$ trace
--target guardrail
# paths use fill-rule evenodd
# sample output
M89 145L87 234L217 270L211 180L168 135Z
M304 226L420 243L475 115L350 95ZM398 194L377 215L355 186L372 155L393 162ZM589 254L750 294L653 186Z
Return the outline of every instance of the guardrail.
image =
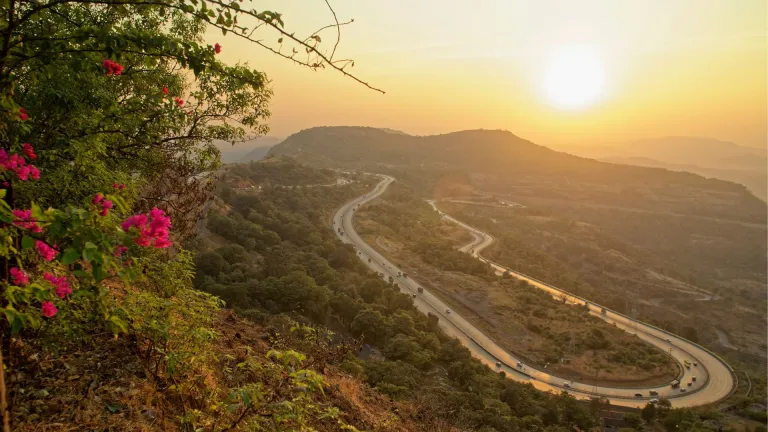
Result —
M709 354L726 367L729 371L733 380L733 384L731 389L728 394L714 403L718 403L730 397L736 390L739 380L733 368L723 359L715 353L699 344L677 335L666 330L633 318L621 313L554 286L518 271L513 270L506 266L483 257L477 251L476 256L482 261L500 267L541 284L562 294L581 301L587 304L591 304L598 308L602 308L609 312L633 322L643 325L679 339L693 345ZM483 232L452 217L451 218L474 231ZM705 387L709 381L709 373L707 382L704 386L700 387L699 391Z

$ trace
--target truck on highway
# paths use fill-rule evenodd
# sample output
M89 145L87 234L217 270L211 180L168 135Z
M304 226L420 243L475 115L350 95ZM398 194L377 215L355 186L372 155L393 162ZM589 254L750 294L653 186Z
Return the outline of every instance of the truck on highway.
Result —
M684 360L684 364L687 369L690 369L691 367L691 362L688 360Z
M607 310L604 306L601 310L601 312L604 316L605 315L607 314Z
M423 293L423 287L418 287L417 289L418 293Z
M671 383L671 387L674 388L675 388L679 387L680 383L678 380L673 380Z

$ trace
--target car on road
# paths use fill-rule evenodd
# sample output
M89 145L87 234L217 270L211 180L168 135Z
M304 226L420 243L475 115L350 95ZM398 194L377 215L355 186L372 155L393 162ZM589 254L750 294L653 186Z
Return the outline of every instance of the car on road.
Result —
M649 392L650 396L657 396L658 394L658 392L653 390Z
M446 314L450 314L451 313L450 309L447 309L445 310Z
M497 361L496 364L497 367L499 367L503 364L499 361Z
M412 295L413 298L416 298L417 296L414 292Z
M516 367L522 369L523 365L521 362L517 362L517 363Z
M692 376L692 380L694 383L697 379L697 377L696 376Z
M698 363L694 361L693 364L694 367L698 366Z
M671 343L671 339L670 338L666 338L665 341L669 343Z
M565 382L564 382L563 386L566 388L571 388L571 383L567 381Z
M643 394L641 393L636 393L634 396L637 398L642 398L643 396Z
M688 387L691 387L693 383L692 381L689 381L687 384Z
M681 386L680 391L681 393L685 393L687 391L686 388L682 388Z
M658 399L654 398L652 399L650 399L649 402L650 404L654 404L658 403Z

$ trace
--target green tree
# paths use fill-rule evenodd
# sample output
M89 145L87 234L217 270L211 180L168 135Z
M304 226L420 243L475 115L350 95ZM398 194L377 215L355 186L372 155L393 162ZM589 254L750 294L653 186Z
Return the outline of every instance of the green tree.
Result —
M651 423L655 418L657 414L655 404L648 403L642 410L641 412L641 416L646 423Z
M628 413L624 415L623 420L626 425L630 427L635 429L642 425L642 420L641 418L638 414L634 413Z

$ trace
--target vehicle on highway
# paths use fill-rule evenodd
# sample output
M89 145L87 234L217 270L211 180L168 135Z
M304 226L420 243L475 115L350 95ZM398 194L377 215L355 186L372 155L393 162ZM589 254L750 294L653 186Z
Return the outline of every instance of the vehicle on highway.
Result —
M685 393L687 391L686 388L681 387L680 390L681 393Z
M684 364L687 369L690 369L691 367L691 362L688 360L684 360Z
M694 383L697 379L697 377L695 376L694 377L693 375L692 380Z
M689 381L687 384L688 387L691 387L693 383L692 381Z
M418 293L423 293L423 287L418 287L417 289Z
M564 382L563 386L566 388L571 388L571 383L567 381L565 382Z
M659 394L657 393L659 392L652 390L649 392L650 396L656 396Z
M671 339L670 338L666 338L665 341L669 343L671 343Z
M671 383L671 387L674 388L678 387L680 384L681 383L677 380L673 380Z
M497 361L496 364L497 367L499 367L503 364L499 361Z
M371 258L368 258L368 263L371 263Z
M698 364L697 362L693 362L693 366L695 367L699 365Z
M413 298L416 298L417 296L414 292L412 295Z
M517 363L516 367L518 368L522 368L523 366L524 365L520 362L517 362Z
M635 396L637 398L642 398L643 396L643 394L641 393L636 393Z
M450 314L451 313L450 309L447 309L445 310L446 314Z
M406 273L402 273L402 275L405 279L406 278L408 277Z
M650 404L654 404L658 403L658 399L654 398L652 399L650 399L649 402Z

